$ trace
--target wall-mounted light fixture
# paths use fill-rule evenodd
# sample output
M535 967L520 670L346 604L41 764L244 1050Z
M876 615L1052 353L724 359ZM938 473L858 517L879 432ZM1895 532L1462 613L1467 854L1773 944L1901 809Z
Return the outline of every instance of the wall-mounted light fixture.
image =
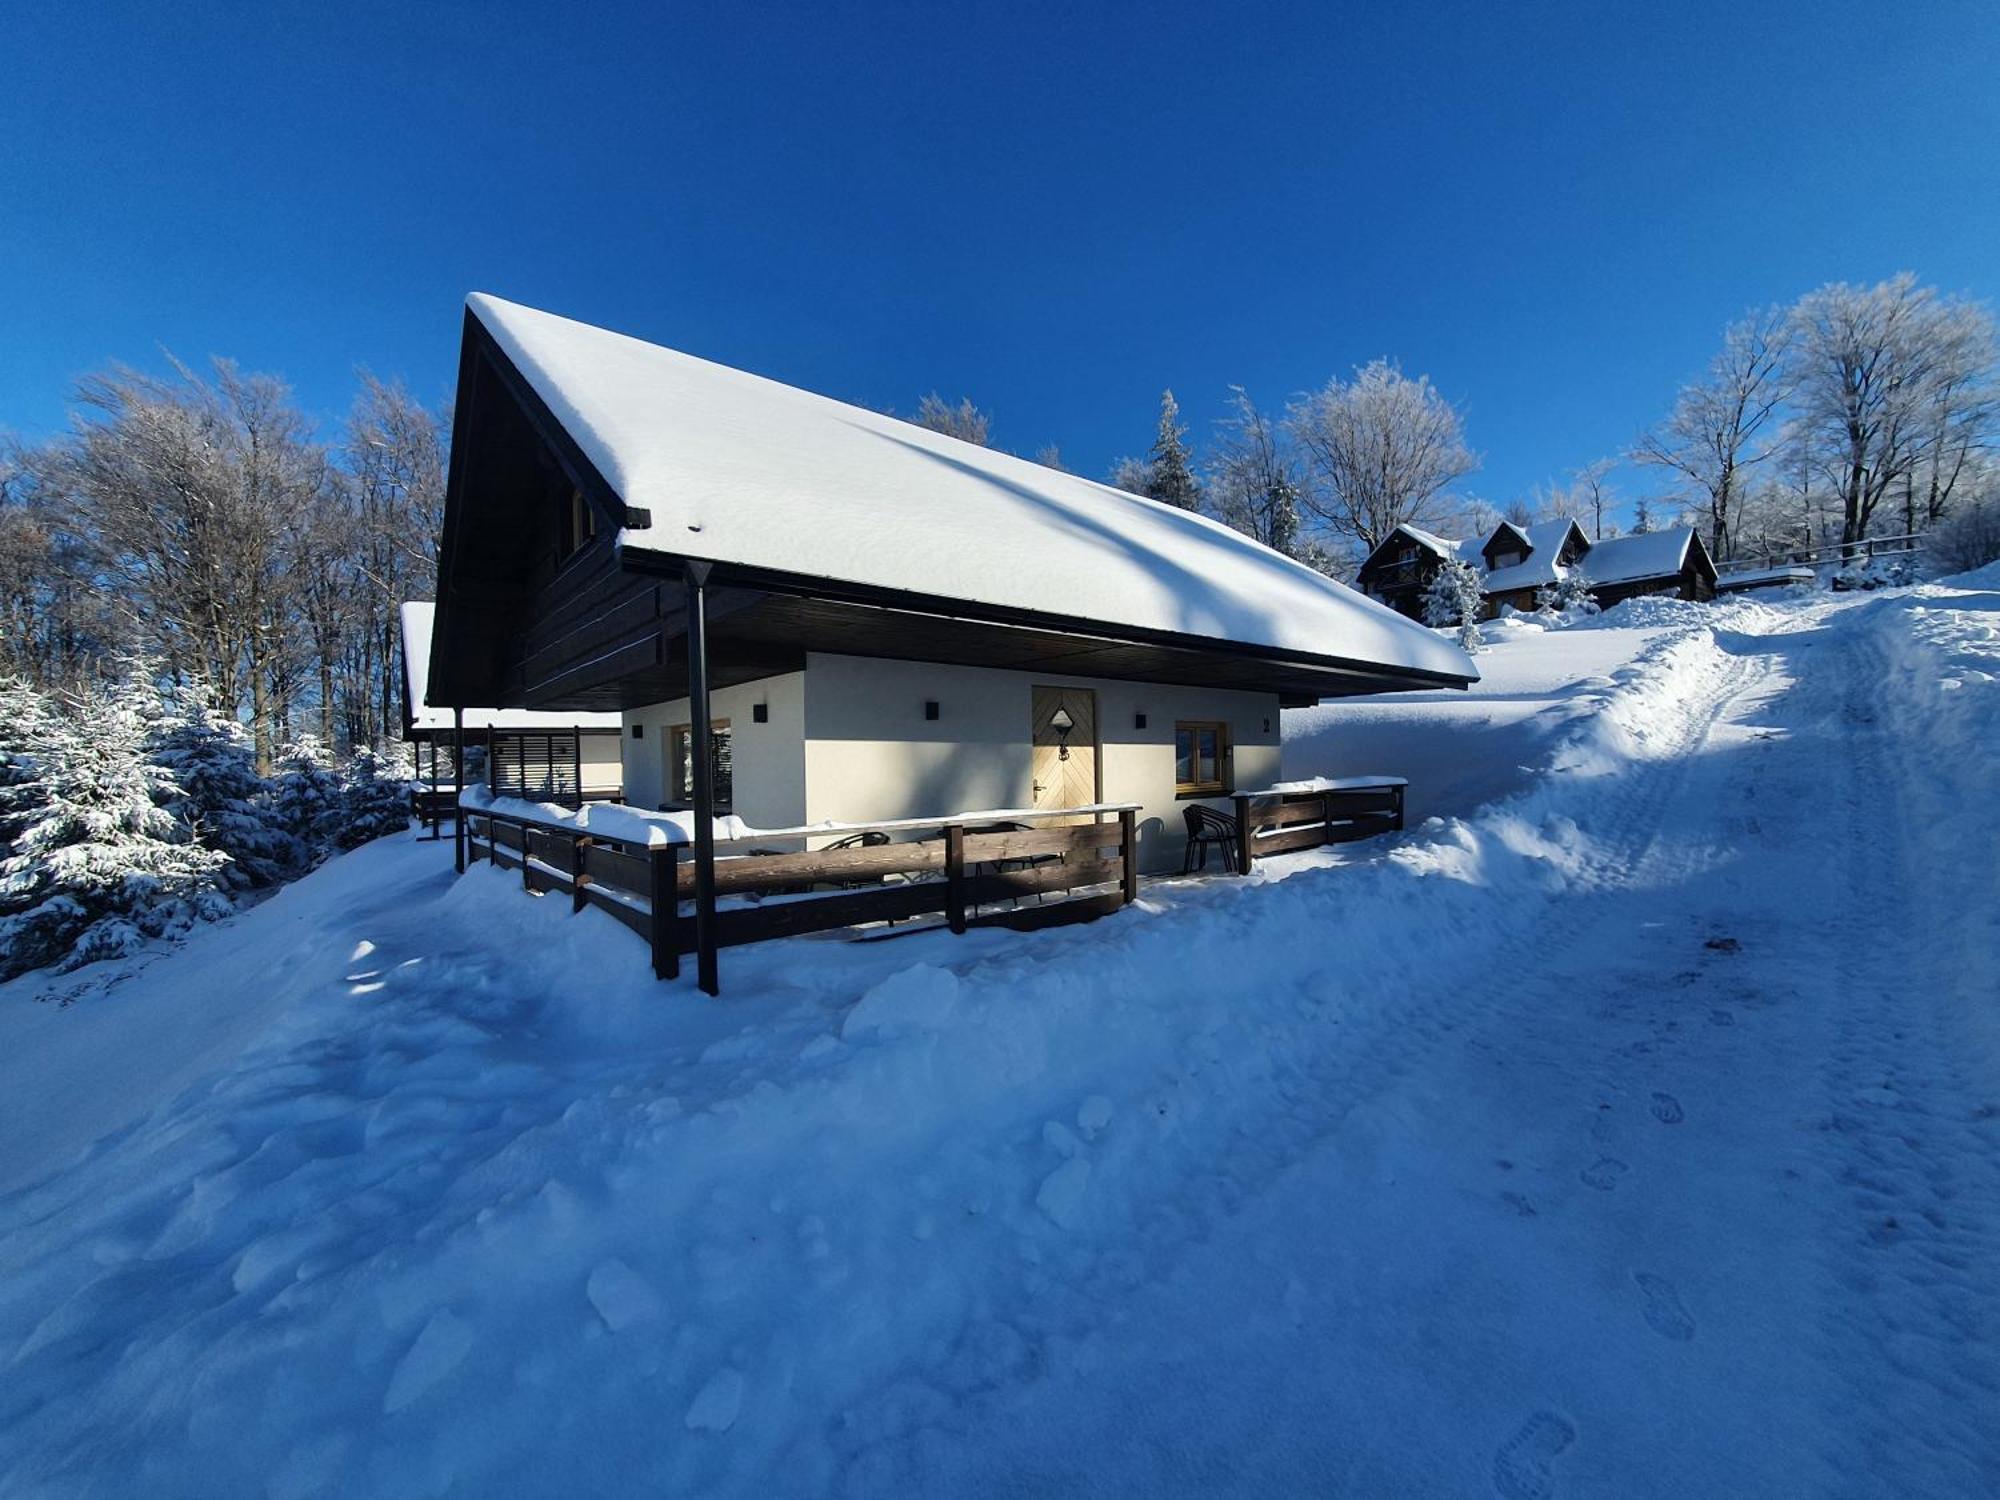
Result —
M1142 712L1135 713L1134 724L1135 729L1142 730L1146 729L1148 725L1147 713Z
M1067 761L1069 757L1069 737L1075 727L1075 722L1065 707L1059 706L1050 720L1050 727L1057 733L1059 740L1059 760Z
M940 703L935 700L926 700L924 707L924 716L927 721L937 721L940 717Z
M769 716L769 708L768 703L760 702L753 705L752 710L752 718L754 723L767 723Z
M631 737L634 739L642 739L644 736L644 726L643 722L636 722L631 725Z

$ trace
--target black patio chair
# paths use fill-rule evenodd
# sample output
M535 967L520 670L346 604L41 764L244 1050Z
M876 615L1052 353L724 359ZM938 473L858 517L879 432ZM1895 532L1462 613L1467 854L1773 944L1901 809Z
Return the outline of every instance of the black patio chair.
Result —
M823 847L820 852L830 852L858 848L870 848L883 846L891 842L889 834L878 830L867 830L836 841ZM817 884L837 889L853 889L880 884L880 879L862 877L853 879L824 881Z
M1190 874L1205 871L1209 848L1219 849L1225 874L1237 870L1239 831L1236 818L1198 803L1190 803L1184 809L1187 837L1182 874Z

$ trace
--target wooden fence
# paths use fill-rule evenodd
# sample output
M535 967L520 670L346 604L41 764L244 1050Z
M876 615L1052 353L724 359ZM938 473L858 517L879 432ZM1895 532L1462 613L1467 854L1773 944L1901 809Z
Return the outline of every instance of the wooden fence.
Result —
M715 866L717 947L729 947L781 937L939 916L954 934L988 924L1027 929L1095 919L1137 897L1136 805L1107 809L1111 820L989 831L954 823L926 824L936 834L865 846L789 853L745 851L718 857ZM691 852L686 845L648 845L583 832L571 825L467 807L468 860L486 857L500 868L519 868L528 891L569 894L574 912L594 905L649 941L656 975L676 977L681 954L695 951L694 921L682 906L695 896ZM1020 816L1040 821L1081 815L1069 810ZM747 841L718 841L719 849Z
M1237 871L1247 875L1256 858L1324 845L1356 841L1403 829L1406 784L1398 779L1384 778L1360 783L1321 788L1237 794L1233 798L1238 837Z
M1893 558L1910 558L1924 552L1927 542L1927 533L1915 532L1860 539L1850 543L1837 542L1778 549L1754 556L1742 556L1717 563L1718 576L1725 581L1730 575L1788 565L1812 566Z

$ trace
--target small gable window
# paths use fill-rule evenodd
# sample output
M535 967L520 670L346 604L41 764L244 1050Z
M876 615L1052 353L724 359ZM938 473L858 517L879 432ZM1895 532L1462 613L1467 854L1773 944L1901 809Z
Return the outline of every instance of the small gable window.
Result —
M558 549L559 559L567 559L596 537L596 512L579 488L571 487L568 493L561 516L561 530Z

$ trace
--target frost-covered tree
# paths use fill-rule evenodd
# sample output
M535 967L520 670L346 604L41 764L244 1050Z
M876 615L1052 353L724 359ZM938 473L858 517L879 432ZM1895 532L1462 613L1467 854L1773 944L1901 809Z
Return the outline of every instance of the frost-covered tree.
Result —
M1478 467L1479 459L1466 444L1459 412L1423 377L1408 379L1392 362L1380 359L1359 370L1352 381L1335 380L1291 406L1286 425L1310 461L1311 474L1302 501L1336 535L1371 550L1399 525L1431 526L1444 522L1451 510L1448 488Z
M1152 470L1149 461L1143 458L1127 455L1115 460L1107 476L1106 482L1113 487L1131 494L1148 495L1152 484Z
M1193 471L1191 455L1185 444L1186 429L1179 421L1179 407L1172 390L1163 390L1156 438L1148 457L1147 485L1144 491L1150 498L1190 511L1200 510L1201 489Z
M1220 422L1209 462L1209 490L1217 515L1228 525L1289 556L1300 557L1311 551L1301 536L1301 490L1299 464L1282 425L1260 412L1242 386L1230 387L1229 412Z
M927 429L982 446L990 445L990 415L975 406L969 398L963 398L955 407L946 401L934 390L921 398L914 423Z
M343 804L341 779L324 744L315 736L308 734L297 737L280 752L273 784L272 807L281 826L300 845L307 863L316 863L334 843L342 821Z
M31 743L9 756L16 779L6 793L10 832L5 859L0 859L0 980L51 963L63 968L132 952L149 938L177 935L197 920L225 915L230 904L218 887L228 856L197 843L188 824L168 809L181 793L169 772L148 758L148 724L133 702L141 693L121 687L95 687L71 697L64 712L46 706L31 718Z
M1433 628L1457 628L1459 645L1469 654L1478 652L1484 644L1478 623L1483 603L1480 574L1464 560L1453 558L1443 562L1427 587L1424 599L1424 622Z
M1908 494L1914 519L1917 478L1934 458L1940 466L1935 478L1942 491L1938 513L1949 500L1947 477L1960 471L1956 453L1974 450L1990 433L1994 410L1990 394L1994 336L1992 316L1976 303L1943 295L1906 272L1874 286L1831 284L1803 297L1791 313L1791 336L1795 349L1799 435L1830 479L1842 508L1842 543L1850 545L1867 537L1875 511L1886 500ZM1928 485L1924 512L1931 512Z
M1746 471L1776 452L1777 415L1791 388L1788 360L1793 322L1781 309L1769 308L1751 314L1726 328L1722 347L1701 379L1683 387L1666 422L1642 436L1631 456L1635 462L1669 469L1687 485L1689 498L1706 510L1709 551L1717 560L1733 557L1735 516L1743 494Z
M342 770L340 780L340 815L332 840L337 848L345 850L409 827L413 773L399 750L383 756L365 747L354 752Z
M234 717L218 710L210 688L197 681L171 688L163 695L161 713L150 734L151 759L170 773L178 790L165 806L186 822L202 845L228 855L227 882L238 890L270 885L299 870L306 862L304 850L273 806L270 785L257 774L254 751L246 730Z
M1599 614L1600 608L1592 592L1592 583L1582 571L1572 568L1552 583L1538 589L1535 596L1537 612L1548 615L1589 616Z

